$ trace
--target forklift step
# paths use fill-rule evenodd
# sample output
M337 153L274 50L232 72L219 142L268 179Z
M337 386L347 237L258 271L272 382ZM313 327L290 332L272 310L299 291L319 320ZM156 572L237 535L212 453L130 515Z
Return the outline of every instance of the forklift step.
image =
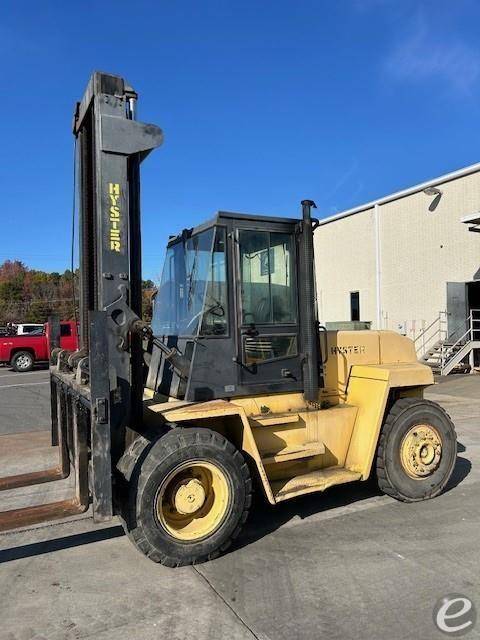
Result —
M294 445L290 447L286 447L276 452L270 452L262 455L262 462L265 464L270 464L294 460L307 457L311 457L324 454L325 452L325 445L321 442L309 442L302 445Z
M295 412L287 412L289 413L270 414L266 414L252 415L249 419L253 426L271 426L295 423L299 421L299 414Z
M277 502L302 494L318 491L322 491L331 486L359 480L362 474L351 471L339 466L323 469L316 470L288 479L279 480L272 482L272 488L275 500Z

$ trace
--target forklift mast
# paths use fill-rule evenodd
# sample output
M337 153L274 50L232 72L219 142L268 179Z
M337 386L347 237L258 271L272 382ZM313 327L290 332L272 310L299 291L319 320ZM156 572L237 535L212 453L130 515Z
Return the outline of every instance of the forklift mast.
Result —
M102 468L116 462L123 451L127 426L141 422L143 380L142 376L143 362L141 336L131 333L132 322L141 316L141 280L140 163L151 150L161 145L164 134L157 126L138 122L134 119L137 94L122 78L97 72L92 75L82 100L77 104L73 124L73 132L77 141L77 165L79 180L80 288L80 350L71 360L89 380L92 418L96 423L92 431L92 443L94 479L111 478L110 469ZM104 495L106 488L102 488L98 495ZM108 498L104 507L112 501Z

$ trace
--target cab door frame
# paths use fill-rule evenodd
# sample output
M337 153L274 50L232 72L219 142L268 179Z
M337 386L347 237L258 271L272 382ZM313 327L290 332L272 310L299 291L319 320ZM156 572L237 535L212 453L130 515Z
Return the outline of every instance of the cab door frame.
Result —
M258 222L236 219L232 231L232 258L234 281L234 299L236 326L236 339L237 387L246 393L254 393L299 391L303 390L302 367L303 355L301 351L302 340L300 335L298 281L298 261L299 251L296 230L297 225L291 222ZM291 264L292 296L296 319L292 322L255 322L249 323L244 321L243 315L242 292L243 294L242 271L240 261L240 235L242 231L251 231L289 234L292 239L292 260ZM256 337L261 345L262 337L288 337L296 337L296 354L264 360L253 365L246 362L244 345L249 336L254 343Z

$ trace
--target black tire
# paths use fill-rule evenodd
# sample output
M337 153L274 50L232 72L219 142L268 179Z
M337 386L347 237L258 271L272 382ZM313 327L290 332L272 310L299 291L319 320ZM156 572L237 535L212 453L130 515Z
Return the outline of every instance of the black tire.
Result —
M123 515L123 524L128 536L139 550L153 561L171 567L200 563L217 557L230 546L233 540L238 536L245 521L251 504L252 484L248 467L241 453L224 436L205 428L175 428L157 440L135 468L128 489L128 506ZM159 492L170 476L175 473L177 468L190 462L209 463L221 471L229 487L226 511L216 529L204 538L188 541L180 540L173 536L159 519L157 508Z
M11 360L11 367L18 373L32 371L34 363L34 359L31 353L27 351L20 351L15 353Z
M380 435L376 461L376 470L378 485L381 491L399 500L406 502L420 501L432 498L440 494L451 476L455 464L457 451L455 428L448 414L436 403L419 398L403 398L395 402L388 414ZM441 455L436 467L432 467L431 473L422 477L411 477L401 460L401 449L405 436L417 425L428 425L434 428L441 441Z

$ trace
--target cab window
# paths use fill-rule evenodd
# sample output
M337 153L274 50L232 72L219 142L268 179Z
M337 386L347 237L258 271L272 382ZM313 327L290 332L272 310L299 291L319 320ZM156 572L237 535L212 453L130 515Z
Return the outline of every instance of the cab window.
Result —
M292 280L293 246L293 239L291 234L275 232L262 232L251 230L241 230L239 234L240 256L242 320L243 324L290 324L296 322L294 284Z
M228 333L228 306L226 272L226 263L225 230L221 228L217 228L215 234L212 253L209 261L202 320L200 335L206 336L225 335Z

